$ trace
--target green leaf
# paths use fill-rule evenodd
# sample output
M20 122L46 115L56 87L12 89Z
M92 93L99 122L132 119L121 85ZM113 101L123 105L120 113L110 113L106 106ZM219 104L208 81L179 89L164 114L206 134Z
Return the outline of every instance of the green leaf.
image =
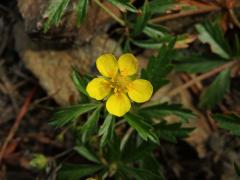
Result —
M115 133L117 132L113 131L113 136L111 141L109 141L106 145L107 148L104 149L107 151L104 151L104 155L105 159L109 162L119 162L121 159L120 142L120 137Z
M151 130L153 130L153 127L145 121L144 120L142 117L132 113L127 113L124 117L124 119L128 122L130 126L138 132L139 136L143 138L144 140L148 140L149 139L153 142L157 143L158 142L158 138L157 137Z
M83 23L84 20L87 14L88 2L89 4L88 0L78 0L77 6L76 7L77 19L77 23L79 24Z
M176 0L153 0L149 2L149 9L150 9L152 13L164 13L175 6L176 4Z
M85 142L86 142L91 135L96 131L96 125L98 124L96 124L99 119L100 115L101 107L100 105L89 117L86 123L81 127L82 135L82 141Z
M226 92L228 92L230 87L230 69L227 69L218 74L218 75L213 82L207 89L203 91L200 97L200 104L199 102L200 107L212 108L218 103L222 100Z
M132 43L137 46L142 48L151 49L159 49L163 47L164 43L163 41L159 40L131 40Z
M74 164L66 164L64 165L63 165L58 174L57 179L60 180L79 180L81 178L94 175L94 174L103 168L101 165L89 164L81 164L76 165Z
M45 17L49 17L44 25L44 32L46 32L52 25L56 25L60 22L61 18L63 15L70 1L71 0L51 0L50 3L50 4L47 10L44 14Z
M79 116L94 109L98 107L100 105L97 103L87 103L89 104L84 104L76 105L64 108L60 108L53 114L53 118L50 120L50 124L55 126L57 127L61 127L67 124L72 122L78 118L79 118Z
M87 148L88 147L82 146L77 146L75 147L74 148L75 152L76 151L82 156L88 160L96 163L100 163L100 162L96 155Z
M143 30L146 25L147 25L147 21L150 19L151 15L149 8L149 4L147 0L145 0L145 2L143 6L141 15L138 15L136 21L135 25L134 26L134 30L133 34L135 35L139 35Z
M163 26L156 24L146 24L148 25L144 27L143 32L145 34L149 37L155 39L159 39L161 37L167 36L168 34L168 30Z
M120 10L124 12L128 11L133 12L135 13L139 11L139 10L134 7L129 1L125 0L120 0L122 1L118 0L106 0L109 2L113 5L120 9Z
M198 37L201 42L209 44L213 53L215 53L221 57L227 59L229 59L231 55L230 54L230 50L229 45L225 38L224 39L224 34L219 25L217 24L212 23L208 21L206 23L202 24L197 24L196 27L197 31L198 31L199 35Z
M153 154L154 153L148 153L148 155L144 157L144 158L141 164L141 168L149 171L152 172L152 173L157 175L160 176L159 180L163 180L165 179L163 175L163 168L160 164L158 160L157 160Z
M226 61L218 57L211 57L199 55L190 54L192 55L188 56L187 56L183 54L183 55L176 58L176 57L174 58L178 61L175 61L175 70L179 72L196 73L202 73L207 72L217 67L226 63Z
M158 175L153 173L150 171L144 169L136 168L124 165L125 164L120 164L119 167L119 172L120 170L123 174L127 174L129 176L133 177L137 180L161 180L162 178L162 177Z
M114 128L114 117L110 114L108 114L104 121L104 122L100 128L99 131L98 135L101 136L100 146L103 147L107 142L112 140Z
M213 115L213 118L218 121L220 127L224 129L229 131L232 134L238 136L240 136L240 116L236 114L223 115L221 114L217 114Z
M88 82L86 78L82 77L81 76L76 69L73 69L72 74L71 76L74 83L78 90L83 94L87 96L88 96L88 94L86 90L86 87Z
M175 43L175 39L172 39L168 44L167 46L164 46L160 49L159 54L157 57L151 57L149 60L149 62L147 68L142 70L142 78L148 80L152 83L154 91L154 92L160 88L161 86L165 85L168 81L165 79L172 69L171 60L173 53L173 48Z
M128 163L142 160L145 156L147 156L157 147L156 144L151 143L146 141L141 142L141 144L136 147L135 148L136 144L136 138L135 141L130 143L129 142L127 143L122 151L122 158L124 162ZM133 144L134 142L135 144Z
M183 124L179 123L176 123L168 124L164 121L154 126L155 130L156 129L158 137L161 139L169 141L175 143L177 142L177 138L183 138L188 137L189 133L194 129L192 128L184 128L180 126Z
M179 117L183 122L187 122L189 119L194 118L194 114L189 110L184 108L179 104L172 104L164 103L162 104L158 104L152 105L145 107L141 108L139 111L140 114L146 117L155 118L162 118L166 116L173 115L175 115Z

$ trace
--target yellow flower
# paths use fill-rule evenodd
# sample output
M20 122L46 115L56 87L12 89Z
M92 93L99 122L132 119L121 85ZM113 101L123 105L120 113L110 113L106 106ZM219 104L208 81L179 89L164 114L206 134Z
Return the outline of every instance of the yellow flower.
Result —
M114 115L120 117L129 111L131 107L130 99L135 102L142 103L148 101L151 97L153 92L153 88L151 83L147 80L141 79L134 80L133 77L138 71L138 62L134 55L128 53L121 55L118 61L116 59L112 54L105 54L101 56L97 59L96 64L98 70L103 76L94 79L89 82L86 89L90 97L95 98L93 99L100 100L107 99L106 106L109 113Z

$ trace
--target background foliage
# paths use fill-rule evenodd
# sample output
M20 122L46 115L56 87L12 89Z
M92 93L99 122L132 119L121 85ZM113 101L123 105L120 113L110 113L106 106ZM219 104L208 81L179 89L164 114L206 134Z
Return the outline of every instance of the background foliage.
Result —
M72 78L82 98L80 104L57 109L50 123L57 128L66 127L72 132L75 142L72 149L86 160L86 163L67 164L63 163L58 173L58 178L73 180L85 177L93 176L103 179L109 178L126 179L164 179L164 171L155 154L162 140L176 143L179 139L187 137L195 129L185 126L191 121L196 121L196 116L191 110L184 108L181 104L167 103L158 99L143 105L135 105L133 109L122 118L117 118L107 113L102 103L90 99L85 89L91 75L81 75L74 67ZM174 35L164 26L157 23L157 17L178 7L184 12L190 9L196 9L200 3L186 3L189 1L159 0L148 0L135 4L130 1L108 0L106 1L120 10L121 16L116 15L100 0L94 0L90 3L96 3L101 9L109 14L117 24L118 30L116 34L121 41L121 45L124 52L135 52L150 49L155 54L148 59L147 66L141 70L141 77L150 81L153 85L155 92L169 83L169 77L173 72L199 75L194 81L202 81L208 78L203 87L199 97L196 97L199 110L217 112L219 103L223 102L225 95L230 92L233 73L231 69L235 66L239 66L240 44L239 34L235 33L233 38L226 37L226 30L221 26L221 22L218 17L196 24L194 30L194 39L189 33ZM58 26L68 7L72 6L75 10L77 15L77 24L81 27L90 8L89 0L72 1L68 0L52 0L46 12L47 19L43 30L47 32L52 26ZM239 126L240 120L239 115L233 112L228 114L212 113L210 115L219 128L225 129L229 133L239 136ZM193 41L204 48L204 52L185 51ZM179 120L170 124L167 119L172 114ZM185 89L196 82L185 83ZM178 89L169 93L173 96L177 94ZM239 174L239 169L236 163L235 168ZM210 5L201 3L206 6Z

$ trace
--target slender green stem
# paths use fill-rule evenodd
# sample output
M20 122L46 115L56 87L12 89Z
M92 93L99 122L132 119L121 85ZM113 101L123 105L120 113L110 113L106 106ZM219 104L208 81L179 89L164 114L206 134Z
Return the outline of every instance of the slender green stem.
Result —
M98 0L94 0L97 5L99 6L107 13L120 24L120 25L125 26L125 22L120 18L117 16L111 11L103 4Z

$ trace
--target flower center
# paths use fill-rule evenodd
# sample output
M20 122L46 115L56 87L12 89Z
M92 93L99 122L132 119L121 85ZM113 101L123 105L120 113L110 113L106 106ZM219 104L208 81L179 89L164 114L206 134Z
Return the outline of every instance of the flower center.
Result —
M130 82L130 79L127 77L123 76L119 74L117 75L113 78L110 81L110 85L113 90L114 93L126 93L127 91L127 87Z

